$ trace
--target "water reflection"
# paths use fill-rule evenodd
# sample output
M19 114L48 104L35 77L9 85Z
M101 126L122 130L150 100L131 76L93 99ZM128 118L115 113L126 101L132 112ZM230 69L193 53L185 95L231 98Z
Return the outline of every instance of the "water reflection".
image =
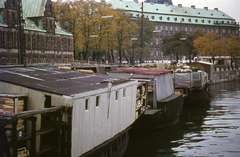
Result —
M239 81L235 82L223 83L212 85L209 88L210 94L209 101L204 101L200 103L196 102L193 104L185 104L180 120L176 125L166 128L152 131L138 132L130 132L130 138L129 145L125 154L124 157L131 157L136 156L140 157L163 156L231 156L240 156L240 85Z

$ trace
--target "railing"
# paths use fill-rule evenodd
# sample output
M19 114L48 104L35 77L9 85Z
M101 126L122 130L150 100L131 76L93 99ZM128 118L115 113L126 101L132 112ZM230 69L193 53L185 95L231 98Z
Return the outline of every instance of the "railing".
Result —
M240 65L238 64L233 64L232 66L230 65L214 65L214 70L215 72L220 71L227 71L236 70L240 70Z

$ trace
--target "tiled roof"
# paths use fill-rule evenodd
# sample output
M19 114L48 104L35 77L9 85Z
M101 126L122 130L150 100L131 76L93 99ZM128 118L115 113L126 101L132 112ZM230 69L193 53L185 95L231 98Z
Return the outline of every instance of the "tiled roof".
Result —
M44 16L45 7L47 0L22 0L22 2L23 12L25 13L26 17L39 17Z
M144 17L148 17L150 21L157 22L161 22L178 23L182 22L180 23L193 24L214 25L214 22L218 21L218 23L222 23L223 20L224 24L235 25L235 19L231 17L223 12L217 9L213 10L209 10L208 8L199 9L201 8L195 8L195 6L190 7L186 7L170 5L165 4L147 3L143 3L143 11ZM122 9L133 14L133 17L141 17L141 11L142 3L138 3L133 1L111 0L113 1L108 1L106 2L112 4L112 8L117 9Z

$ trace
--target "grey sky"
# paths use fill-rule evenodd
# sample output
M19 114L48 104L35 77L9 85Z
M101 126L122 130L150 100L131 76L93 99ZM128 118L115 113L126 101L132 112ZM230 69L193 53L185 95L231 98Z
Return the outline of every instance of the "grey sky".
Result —
M218 8L220 10L233 18L238 22L240 23L240 0L194 0L172 0L174 6L175 5L181 4L185 7L191 7L191 5L195 5L196 8L201 8L208 7L210 9Z

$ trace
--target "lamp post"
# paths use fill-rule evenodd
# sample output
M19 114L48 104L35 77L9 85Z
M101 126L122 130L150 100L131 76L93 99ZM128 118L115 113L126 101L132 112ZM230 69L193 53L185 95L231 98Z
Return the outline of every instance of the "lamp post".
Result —
M139 39L135 38L131 38L133 45L133 59L132 63L133 67L135 63L135 59L134 46L134 41Z
M182 62L182 41L185 41L187 39L185 38L179 38L180 42L181 42L180 55L180 62ZM191 58L188 59L191 60Z

